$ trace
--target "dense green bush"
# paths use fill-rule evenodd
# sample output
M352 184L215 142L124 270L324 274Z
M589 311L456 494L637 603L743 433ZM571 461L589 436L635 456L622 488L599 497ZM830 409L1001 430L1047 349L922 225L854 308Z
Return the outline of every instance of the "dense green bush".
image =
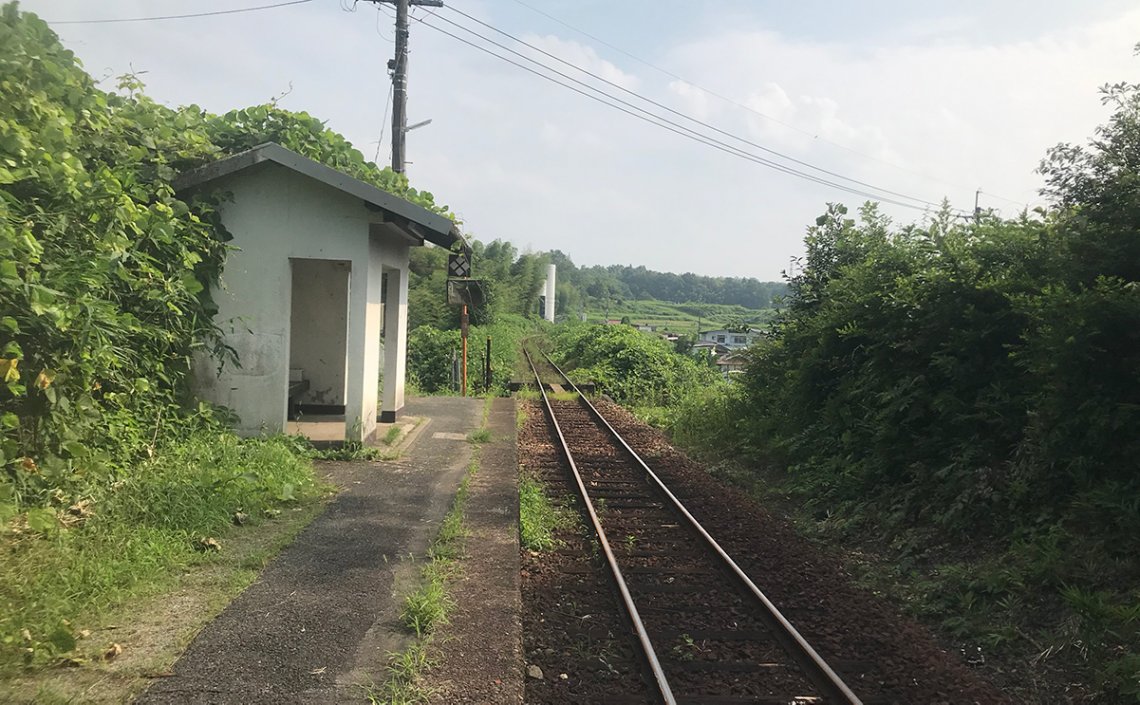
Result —
M187 203L175 196L169 182L178 169L209 158L216 150L203 133L201 118L190 112L176 113L140 96L119 96L99 91L44 23L8 4L0 17L0 150L0 318L4 334L0 356L0 459L11 482L0 479L0 502L44 503L48 492L75 473L94 474L121 455L118 440L107 436L107 417L152 429L160 427L162 415L177 405L193 347L214 344L207 285L218 274L224 252L223 238L205 202ZM134 83L124 79L120 88L133 92Z
M468 372L468 394L487 392L501 395L515 376L523 338L536 332L541 324L537 321L510 314L495 315L496 322L490 325L469 326ZM459 356L461 349L460 330L441 330L431 325L424 325L413 330L408 339L407 365L409 384L417 391L430 394L450 391L453 354ZM483 390L483 367L486 356L486 340L489 336L492 340L491 358L492 382L490 390Z
M883 525L928 525L951 531L1009 531L1032 515L1032 521L1058 521L1110 486L1121 501L1099 505L1099 529L1138 528L1134 502L1140 491L1135 459L1140 451L1140 296L1136 281L1138 254L1134 223L1102 210L1107 200L1140 213L1132 174L1118 170L1116 161L1140 150L1140 133L1134 122L1140 101L1130 92L1119 97L1121 111L1101 136L1128 134L1117 156L1096 152L1112 169L1071 148L1058 148L1044 168L1052 182L1087 190L1094 207L1063 203L1039 216L1007 221L990 218L969 226L938 217L925 225L894 230L869 207L857 223L835 205L810 229L806 270L792 281L789 306L770 337L754 350L742 413L751 419L749 439L781 460L821 505L875 504ZM1099 176L1098 187L1074 185ZM1114 143L1102 138L1100 151Z
M670 343L659 337L644 334L629 326L611 325L566 324L554 330L554 353L559 363L568 366L572 379L597 382L601 391L620 403L636 407L672 407L689 395L720 381L717 371L689 356L677 354Z

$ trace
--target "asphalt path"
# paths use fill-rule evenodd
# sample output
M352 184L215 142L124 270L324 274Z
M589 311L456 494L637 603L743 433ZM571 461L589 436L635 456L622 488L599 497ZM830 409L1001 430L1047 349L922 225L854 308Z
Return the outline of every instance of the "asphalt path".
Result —
M202 630L173 667L173 676L157 680L135 702L141 705L299 703L315 705L367 701L365 686L383 681L388 652L398 651L407 640L398 623L401 597L415 584L424 554L450 504L470 458L473 447L462 439L480 424L483 400L436 397L411 400L405 413L431 419L401 459L393 462L329 462L319 468L341 491L324 512L269 564L257 581Z

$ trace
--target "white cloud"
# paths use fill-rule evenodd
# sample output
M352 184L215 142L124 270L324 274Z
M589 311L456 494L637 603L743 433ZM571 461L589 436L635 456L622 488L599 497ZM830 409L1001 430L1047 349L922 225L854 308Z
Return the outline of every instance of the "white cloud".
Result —
M553 35L540 36L529 34L522 37L524 41L543 51L568 63L586 70L609 82L630 90L636 89L638 84L636 76L625 72L612 63L601 58L593 48L575 41L563 39ZM528 49L525 53L579 80L590 80L584 74L564 64L558 63L551 63L551 59L540 52Z
M668 90L678 98L680 111L703 121L709 121L713 116L714 108L713 103L715 99L703 90L684 81L674 80L668 84ZM721 107L719 102L715 107Z

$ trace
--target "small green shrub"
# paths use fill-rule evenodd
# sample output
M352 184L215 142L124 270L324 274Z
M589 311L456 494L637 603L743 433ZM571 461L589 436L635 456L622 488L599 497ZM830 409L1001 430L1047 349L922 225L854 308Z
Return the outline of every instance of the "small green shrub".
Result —
M467 436L468 441L475 444L480 444L489 442L492 438L491 432L487 427L482 427L472 431Z
M406 628L418 637L422 637L432 632L437 626L447 623L449 613L454 606L454 601L448 594L446 587L447 570L430 564L424 571L424 583L406 598L401 617L402 621Z
M387 431L381 441L384 445L391 446L399 439L402 431L399 426L393 425Z

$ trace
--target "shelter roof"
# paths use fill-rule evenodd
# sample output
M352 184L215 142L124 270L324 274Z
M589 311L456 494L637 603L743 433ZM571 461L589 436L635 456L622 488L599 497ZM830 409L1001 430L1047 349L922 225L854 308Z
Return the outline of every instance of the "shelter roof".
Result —
M179 191L198 187L242 171L267 163L275 163L364 201L367 207L383 211L391 224L420 242L425 240L448 249L463 238L453 221L372 185L274 143L265 143L245 151L237 153L183 173L174 180L173 185Z

